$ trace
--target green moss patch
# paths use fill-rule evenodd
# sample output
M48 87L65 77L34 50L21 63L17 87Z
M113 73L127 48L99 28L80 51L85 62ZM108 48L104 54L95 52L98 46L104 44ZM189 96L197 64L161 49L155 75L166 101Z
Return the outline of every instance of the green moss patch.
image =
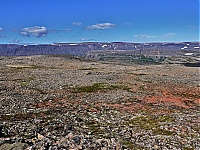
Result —
M118 89L125 90L129 91L129 88L123 85L119 84L115 84L99 83L94 83L93 85L87 86L78 87L73 89L73 90L75 93L84 92L88 93L93 92L103 91L112 90L116 90Z
M131 127L135 127L145 130L151 130L154 134L159 135L172 135L175 133L162 129L160 129L160 125L164 125L170 122L174 122L175 121L174 118L173 118L169 116L139 116L135 118L128 121L127 124L133 126Z

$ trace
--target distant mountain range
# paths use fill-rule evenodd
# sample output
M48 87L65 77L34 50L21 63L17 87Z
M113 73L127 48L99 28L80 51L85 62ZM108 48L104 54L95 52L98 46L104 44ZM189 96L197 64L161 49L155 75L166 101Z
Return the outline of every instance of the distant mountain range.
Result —
M47 44L31 45L9 44L0 44L0 56L19 56L40 55L62 55L67 54L79 56L85 56L94 51L98 51L98 50L102 51L106 50L107 51L126 50L137 51L142 54L143 53L147 51L152 51L152 49L154 54L156 50L157 51L164 51L169 55L179 54L192 53L199 53L200 49L199 50L200 44L199 42L191 42L169 43L137 43L115 42L108 43L104 42L85 42L83 43L61 43Z

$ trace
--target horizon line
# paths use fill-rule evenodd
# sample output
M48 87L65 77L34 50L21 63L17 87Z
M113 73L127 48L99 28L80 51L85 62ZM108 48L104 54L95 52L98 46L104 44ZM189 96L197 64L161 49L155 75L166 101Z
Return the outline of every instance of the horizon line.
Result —
M87 42L61 42L45 43L0 43L1 45L5 44L10 45L50 45L65 44L77 44L92 43L130 43L135 44L133 43L141 44L145 44L150 43L148 44L153 43L200 43L200 41L189 41L175 42L169 41L171 42L127 42L119 41L109 42L105 42L101 41L103 42L93 41L95 42L91 41L91 42L89 41Z

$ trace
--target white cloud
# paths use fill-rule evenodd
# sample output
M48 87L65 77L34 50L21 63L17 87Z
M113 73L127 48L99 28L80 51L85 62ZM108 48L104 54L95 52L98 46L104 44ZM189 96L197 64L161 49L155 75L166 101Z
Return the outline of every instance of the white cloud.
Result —
M33 27L27 27L22 29L20 33L21 35L30 37L31 35L37 37L38 38L47 36L48 32L47 28L45 27L35 26Z
M47 33L53 33L66 32L71 31L71 29L51 29L47 31L49 32Z
M101 23L93 25L87 27L87 29L91 30L94 29L102 30L105 29L109 29L115 27L115 24L109 23Z
M56 32L67 32L73 30L68 28L66 29L55 29Z
M80 41L97 41L95 39L89 38L81 38Z
M156 38L156 36L148 35L144 34L142 35L134 35L134 37L139 38Z
M177 35L174 33L166 33L168 34L164 35L164 37L173 36Z
M63 31L71 31L73 29L68 29L70 28L66 29L63 29Z
M15 39L13 40L11 40L10 43L19 43L23 41Z
M25 32L21 31L20 33L21 35L30 37L29 33L27 32Z
M73 22L72 25L74 25L79 26L83 24L80 22Z
M0 27L0 31L3 31L3 28Z

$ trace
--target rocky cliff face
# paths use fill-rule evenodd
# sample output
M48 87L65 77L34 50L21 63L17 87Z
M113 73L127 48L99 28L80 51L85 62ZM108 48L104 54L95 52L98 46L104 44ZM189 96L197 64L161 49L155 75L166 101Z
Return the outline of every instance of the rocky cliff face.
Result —
M28 45L8 44L0 44L0 55L3 56L19 56L34 55L38 55L59 54L68 54L80 56L85 56L88 52L92 51L101 50L139 50L143 51L148 50L156 50L158 51L163 50L167 50L171 53L173 53L172 50L175 51L180 51L189 52L194 51L196 52L200 50L199 47L199 42L192 42L172 43L131 43L117 42L107 43L91 42L85 43L58 43L54 44Z

